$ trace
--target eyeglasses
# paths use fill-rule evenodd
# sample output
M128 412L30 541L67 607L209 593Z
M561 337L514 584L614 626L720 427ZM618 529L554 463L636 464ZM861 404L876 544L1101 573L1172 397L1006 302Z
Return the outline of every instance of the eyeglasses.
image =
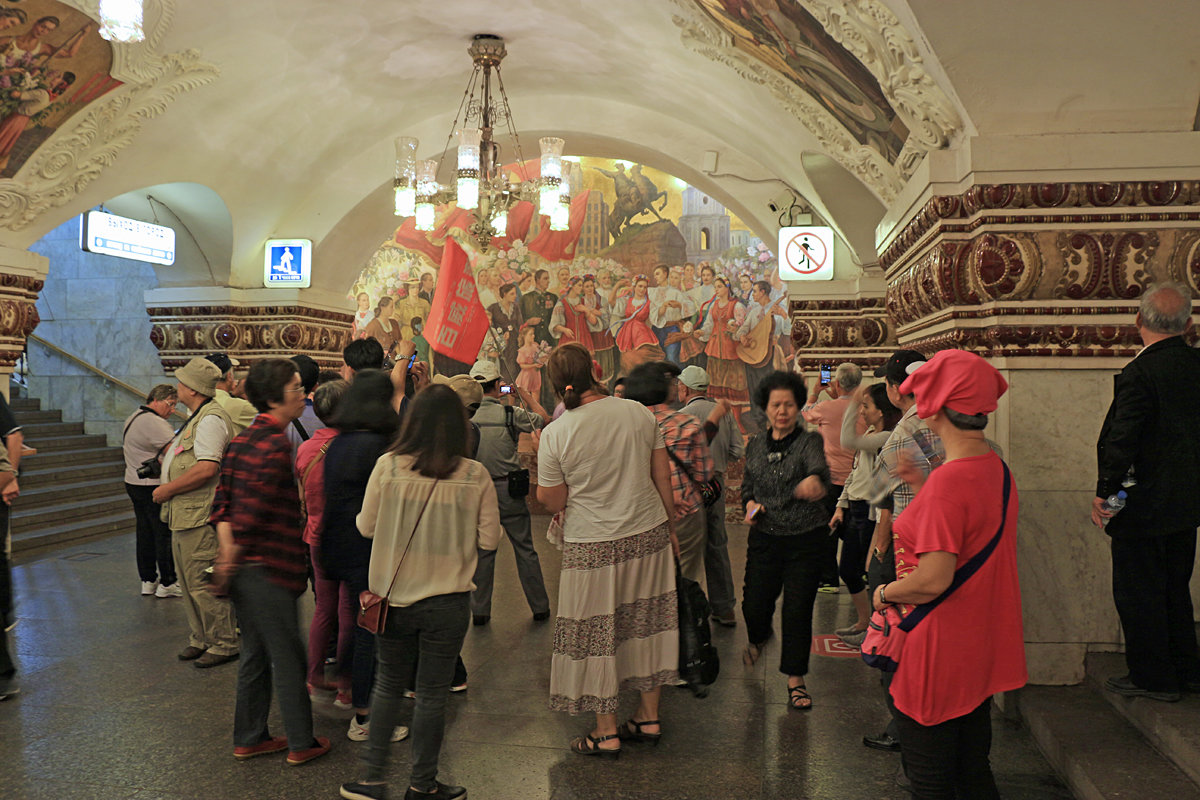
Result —
M303 386L299 386L297 387L288 387L283 390L286 392L304 392Z

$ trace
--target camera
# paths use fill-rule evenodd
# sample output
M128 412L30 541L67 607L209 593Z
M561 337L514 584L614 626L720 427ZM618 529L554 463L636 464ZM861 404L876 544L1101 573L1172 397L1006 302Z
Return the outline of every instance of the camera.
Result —
M504 395L511 394L514 392L514 388L510 385L502 385L500 388L500 393Z
M142 479L156 479L161 477L161 464L156 456L145 460L137 467L136 472L137 476Z

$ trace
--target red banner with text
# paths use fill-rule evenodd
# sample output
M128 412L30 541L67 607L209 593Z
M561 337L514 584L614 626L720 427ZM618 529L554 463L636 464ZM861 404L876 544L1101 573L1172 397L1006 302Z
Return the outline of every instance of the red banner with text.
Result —
M452 238L448 238L443 249L437 288L426 325L426 337L432 349L443 355L468 364L474 363L489 326L488 315L479 300L474 279L466 273L467 254Z

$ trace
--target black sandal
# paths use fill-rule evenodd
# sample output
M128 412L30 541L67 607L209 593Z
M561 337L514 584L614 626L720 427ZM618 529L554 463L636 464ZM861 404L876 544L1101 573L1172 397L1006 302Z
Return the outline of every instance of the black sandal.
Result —
M650 733L641 731L644 726L661 725L660 720L648 720L640 722L631 718L618 728L618 737L623 741L645 742L654 745L658 744L662 736L661 731L657 733Z
M807 691L806 686L801 685L799 686L788 686L788 692L789 698L788 700L789 708L796 710L803 711L811 710L813 701L812 697ZM809 701L807 705L800 704L805 700Z
M619 757L621 751L620 747L613 749L603 749L599 747L600 743L619 738L619 733L595 737L589 733L572 740L570 744L570 749L577 754L589 756L601 756L615 759Z

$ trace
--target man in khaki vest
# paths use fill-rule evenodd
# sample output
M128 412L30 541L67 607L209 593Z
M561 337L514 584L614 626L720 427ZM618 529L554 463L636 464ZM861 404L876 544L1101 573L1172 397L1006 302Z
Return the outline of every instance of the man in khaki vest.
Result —
M234 426L228 413L213 399L216 385L222 376L218 367L204 358L194 358L176 372L179 399L191 412L191 416L167 448L162 467L162 483L153 493L153 500L162 504L162 517L172 531L172 549L190 630L190 643L178 656L180 660L194 661L197 668L213 667L237 659L239 648L232 605L228 598L219 598L207 591L204 576L217 557L218 545L215 529L209 522L222 457L234 433Z

